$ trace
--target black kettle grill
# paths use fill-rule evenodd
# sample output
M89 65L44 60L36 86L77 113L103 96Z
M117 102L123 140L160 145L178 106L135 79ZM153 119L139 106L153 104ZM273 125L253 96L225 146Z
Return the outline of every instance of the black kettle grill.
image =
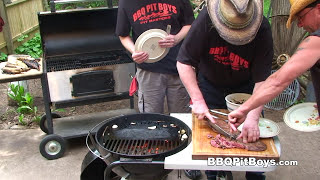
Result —
M95 133L89 133L86 141L88 147L91 152L103 160L107 166L104 172L104 179L109 180L112 171L121 176L131 180L158 180L163 178L172 171L164 169L164 158L178 152L185 148L191 141L191 129L179 119L167 115L148 113L142 113L140 114L134 114L115 117L107 120L99 124L90 131ZM92 144L91 148L89 145L89 137Z

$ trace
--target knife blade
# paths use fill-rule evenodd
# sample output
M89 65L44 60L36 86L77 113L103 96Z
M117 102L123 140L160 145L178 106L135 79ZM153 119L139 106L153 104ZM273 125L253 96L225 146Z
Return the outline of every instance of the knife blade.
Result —
M210 109L209 110L210 112L215 113L226 116L229 116L227 115L229 114L225 113L218 111Z
M218 125L214 123L212 123L209 119L208 122L211 128L213 128L215 130L219 133L223 135L228 138L235 140L236 140L237 136L238 135L232 134L229 132L228 132L222 128Z

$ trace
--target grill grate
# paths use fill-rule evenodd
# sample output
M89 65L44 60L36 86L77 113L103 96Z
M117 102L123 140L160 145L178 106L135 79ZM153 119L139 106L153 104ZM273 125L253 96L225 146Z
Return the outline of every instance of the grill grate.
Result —
M69 70L77 69L88 68L103 66L118 64L128 63L132 62L131 58L129 56L125 51L121 50L115 50L113 51L104 52L86 55L60 56L58 57L51 57L46 59L47 72L51 72Z
M178 147L183 142L179 140L172 141L164 140L134 140L118 139L114 139L112 140L108 140L104 143L104 147L114 153L124 154L128 155L139 156L149 155L163 153L174 149Z

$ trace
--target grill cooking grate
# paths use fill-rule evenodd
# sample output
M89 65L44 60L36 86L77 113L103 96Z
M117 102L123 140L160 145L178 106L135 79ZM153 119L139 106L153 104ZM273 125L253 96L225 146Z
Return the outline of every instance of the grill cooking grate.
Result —
M104 143L104 147L114 153L117 153L131 155L136 155L141 156L148 155L157 154L165 152L172 150L176 148L180 145L182 141L178 140L174 141L162 140L131 140L119 139L115 139L113 140L108 140Z
M121 50L115 50L113 51L104 52L86 55L63 56L55 57L46 58L47 72L51 72L69 70L77 69L88 68L103 66L118 64L128 63L132 62L131 58L129 56L125 51Z
M149 113L138 113L129 115L116 117L109 119L106 123L99 127L95 137L95 142L97 142L98 150L101 155L105 156L110 153L124 158L135 158L139 159L146 158L157 158L155 159L163 158L178 152L185 148L191 142L191 129L184 123L181 120L165 115Z

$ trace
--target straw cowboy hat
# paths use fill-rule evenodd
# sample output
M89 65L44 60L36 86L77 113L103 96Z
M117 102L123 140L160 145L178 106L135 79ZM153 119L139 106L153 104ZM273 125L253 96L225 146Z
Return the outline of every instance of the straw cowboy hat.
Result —
M302 10L307 6L312 3L316 1L317 0L290 0L291 7L290 12L290 14L286 25L288 29L291 25L292 21L294 21L296 18L296 14L300 12Z
M252 41L255 37L260 27L263 17L263 0L207 0L207 7L210 18L216 29L221 37L228 42L235 45L243 45L248 43Z

